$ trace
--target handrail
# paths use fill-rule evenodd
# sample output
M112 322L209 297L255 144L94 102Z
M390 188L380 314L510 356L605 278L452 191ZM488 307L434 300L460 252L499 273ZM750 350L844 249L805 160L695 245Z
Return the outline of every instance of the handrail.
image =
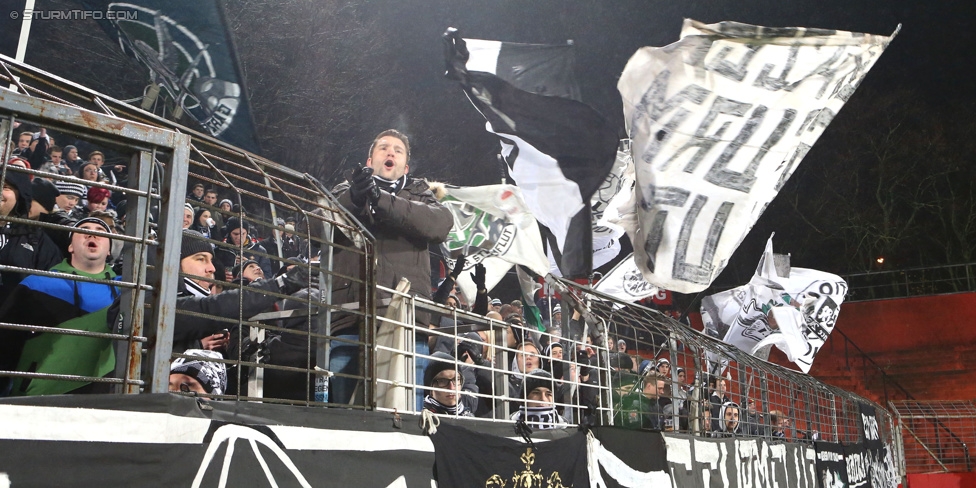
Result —
M848 343L861 355L863 361L865 359L881 373L882 377L882 385L884 389L885 401L885 405L889 404L887 389L887 382L889 381L900 390L909 399L916 402L919 400L899 383L889 375L864 351L855 343L840 329L835 327L834 333L839 333L845 340L845 348ZM933 416L933 422L959 443L963 449L966 462L967 471L972 471L971 460L968 445L941 421L937 416ZM935 459L941 464L941 460Z

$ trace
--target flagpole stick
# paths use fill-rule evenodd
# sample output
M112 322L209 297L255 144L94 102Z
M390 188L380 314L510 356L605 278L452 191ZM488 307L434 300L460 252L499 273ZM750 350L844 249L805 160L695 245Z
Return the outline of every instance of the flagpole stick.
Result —
M19 63L23 63L25 58L27 45L29 38L33 17L32 16L23 20L22 23L18 44L14 59ZM35 0L26 0L25 5L24 12L21 12L22 16L27 11L34 11ZM14 76L9 89L16 92L19 79L19 77Z
M496 159L499 164L501 184L506 184L507 164L504 158L501 154L497 154Z

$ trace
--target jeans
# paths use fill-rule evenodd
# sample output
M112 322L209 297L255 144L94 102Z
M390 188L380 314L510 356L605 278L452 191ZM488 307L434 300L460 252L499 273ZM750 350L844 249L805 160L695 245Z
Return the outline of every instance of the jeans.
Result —
M332 341L330 351L329 370L333 373L340 373L363 376L359 369L359 357L360 345L342 342ZM329 394L329 402L339 404L349 404L360 380L356 378L349 378L333 376L330 383ZM356 341L360 341L359 334L339 334L336 338ZM362 395L363 391L358 392Z

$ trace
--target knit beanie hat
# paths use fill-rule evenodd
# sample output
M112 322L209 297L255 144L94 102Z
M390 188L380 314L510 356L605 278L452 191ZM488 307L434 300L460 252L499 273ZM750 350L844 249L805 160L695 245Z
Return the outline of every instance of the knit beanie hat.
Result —
M37 202L45 208L48 212L52 212L56 203L56 199L60 194L60 192L55 184L48 180L43 178L35 178L32 183L33 200Z
M202 252L206 252L213 255L213 248L211 244L205 240L205 237L200 232L188 229L184 229L181 245L181 251L180 258L181 260L189 256Z
M192 356L197 356L202 359L178 358L171 363L171 374L175 373L188 375L198 380L208 394L222 395L226 389L227 381L226 364L212 361L207 359L223 359L222 355L215 351L196 349L188 349L182 354Z
M544 387L552 391L554 388L552 375L548 371L541 369L536 369L526 375L524 392L527 397L535 388Z
M16 216L27 217L31 204L32 198L32 185L29 175L8 169L6 176L5 182L17 190L17 202L12 212Z
M246 228L242 221L236 217L231 217L226 220L226 232L228 236L231 231L237 229L242 228Z
M248 265L252 264L260 264L255 260L249 259L239 264L234 266L232 270L232 275L235 280L242 275L240 274L246 269Z
M83 176L85 168L90 165L95 166L97 169L97 164L93 162L89 161L85 161L87 162L82 163L79 169L78 173L79 177Z
M98 225L102 228L98 230L108 233L113 233L113 231L109 224L104 220L100 218L91 216L79 220L72 226L75 228L80 228L84 224L89 223L93 223ZM69 232L69 239L73 239L73 232Z
M62 181L58 181L54 183L61 195L72 195L79 198L84 198L86 194L86 190L84 184Z
M440 351L433 353L429 362L424 372L424 386L431 386L433 380L440 372L455 368L455 359L448 354Z

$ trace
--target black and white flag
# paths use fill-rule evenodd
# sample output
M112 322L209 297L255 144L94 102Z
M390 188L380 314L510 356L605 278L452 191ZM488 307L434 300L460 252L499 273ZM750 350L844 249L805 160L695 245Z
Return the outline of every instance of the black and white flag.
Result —
M547 227L554 237L560 256L559 264L563 275L569 278L588 277L592 268L592 224L590 216L590 200L605 180L615 161L618 139L616 129L591 107L572 99L537 94L520 89L492 73L472 70L469 66L490 66L490 63L471 63L471 55L463 38L452 28L444 34L447 76L460 82L469 99L487 120L486 129L499 137L511 177L521 189L527 206L538 221Z
M510 185L490 185L475 187L459 187L444 185L435 192L441 203L451 211L454 224L447 238L441 245L442 254L448 259L448 267L453 268L455 259L462 254L466 256L464 269L471 272L479 262L486 267L486 287L490 292L515 264L522 265L543 276L548 268L548 261L542 245L542 240L537 223L526 207L520 188ZM464 272L457 278L457 285L468 301L473 304L477 290L470 273Z
M158 0L133 0L124 3L105 0L82 0L86 9L105 12L105 19L98 21L106 32L119 43L124 52L135 58L148 69L149 79L161 88L161 92L176 111L185 113L208 134L239 147L254 152L259 150L250 110L244 77L239 65L230 31L225 21L221 2L214 0L180 3Z
M764 360L768 358L770 346L776 346L805 373L809 372L816 355L833 330L848 288L846 282L837 275L817 270L790 267L788 255L774 254L771 235L754 275L748 284L703 298L701 306L702 319L707 334L718 338Z
M689 294L706 289L727 265L729 258L839 110L850 97L893 37L819 29L795 28L771 28L728 22L709 25L686 19L679 42L660 48L645 47L634 53L617 84L623 100L625 121L632 140L636 172L636 207L639 223L628 228L638 265L649 282L661 288Z
M579 88L574 76L575 62L574 50L572 44L555 45L513 43L490 40L472 39L464 39L469 55L466 65L467 71L476 71L494 74L519 89L535 94L581 100Z

